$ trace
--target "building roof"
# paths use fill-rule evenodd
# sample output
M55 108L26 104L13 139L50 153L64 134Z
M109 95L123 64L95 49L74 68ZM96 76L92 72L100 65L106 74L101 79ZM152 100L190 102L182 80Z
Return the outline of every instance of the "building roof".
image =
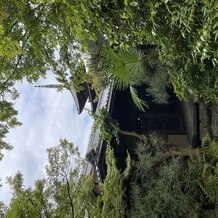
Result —
M93 125L90 136L86 153L87 155L91 153L94 149L96 151L96 155L94 157L92 154L92 158L94 158L94 159L87 161L84 167L83 172L85 174L90 174L92 167L94 161L95 165L98 166L100 158L104 141L103 140L100 136L100 131L99 127L96 127ZM97 114L99 110L104 108L105 109L109 112L111 111L112 105L112 99L113 89L113 85L110 85L106 87L101 91L99 98L96 110L96 114ZM102 181L101 174L100 172L98 175L99 176L99 180ZM98 172L99 171L98 167L97 168Z
M60 84L50 84L34 86L36 87L45 88L66 89L70 91L73 97L74 101L75 102L78 113L80 114L83 110L88 98L90 99L91 105L94 111L95 107L96 108L94 100L95 96L95 91L91 89L89 84L88 83L84 83L81 91L76 91L73 86L64 85Z
M83 90L82 90L78 92L72 87L68 88L70 91L72 95L75 102L78 113L80 114L83 110L88 99L91 104L91 109L94 113L96 111L98 102L95 101L96 95L95 91L91 88L89 83L84 83L83 86Z
M87 84L84 84L83 90L79 91L81 92L76 92L73 87L70 87L69 89L72 95L75 102L78 113L80 114L83 110L89 95Z

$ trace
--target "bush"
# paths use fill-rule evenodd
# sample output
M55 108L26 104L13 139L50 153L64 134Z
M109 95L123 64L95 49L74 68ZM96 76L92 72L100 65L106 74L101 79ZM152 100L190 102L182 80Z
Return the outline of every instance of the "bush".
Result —
M138 144L136 151L138 158L137 162L130 178L129 179L131 183L130 209L128 213L128 217L216 217L218 210L218 170L217 168L218 146L217 142L211 141L208 147L206 147L205 152L201 153L202 149L189 158L186 158L178 156L163 159L163 154L171 150L166 143L153 136L149 137L150 144L148 145L149 149L142 144Z

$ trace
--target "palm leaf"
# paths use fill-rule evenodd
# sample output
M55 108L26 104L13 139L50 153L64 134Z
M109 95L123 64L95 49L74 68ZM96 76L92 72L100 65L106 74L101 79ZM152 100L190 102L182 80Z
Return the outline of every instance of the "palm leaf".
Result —
M114 84L117 89L125 89L129 87L129 85L132 85L132 81L134 77L135 77L143 72L143 68L141 60L142 60L143 56L141 52L133 48L132 48L128 51L121 51L117 53L112 49L107 47L103 52L104 52L104 56L106 57L107 61L109 61L111 69L111 75L114 81Z
M124 89L128 88L130 76L128 71L126 71L126 67L125 64L117 53L112 49L107 47L104 51L103 51L107 61L109 62L109 67L108 71L109 71L111 75L109 75L113 78L115 87L118 89Z
M143 67L142 63L143 55L140 51L134 48L132 48L128 50L130 51L126 51L118 53L125 64L126 68L126 70L130 73L133 78L134 75L134 77L138 75L143 73Z
M139 109L140 110L144 112L144 110L145 112L144 107L148 108L148 106L146 102L138 97L138 93L136 89L132 86L130 86L130 92L132 99L134 103Z

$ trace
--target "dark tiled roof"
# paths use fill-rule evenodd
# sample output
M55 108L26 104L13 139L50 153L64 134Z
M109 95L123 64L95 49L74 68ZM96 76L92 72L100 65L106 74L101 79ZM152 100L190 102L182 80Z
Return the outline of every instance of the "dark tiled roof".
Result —
M80 114L83 110L89 95L87 84L84 84L84 87L82 91L78 92L75 91L73 87L70 87L69 89L72 95L76 105L78 113Z

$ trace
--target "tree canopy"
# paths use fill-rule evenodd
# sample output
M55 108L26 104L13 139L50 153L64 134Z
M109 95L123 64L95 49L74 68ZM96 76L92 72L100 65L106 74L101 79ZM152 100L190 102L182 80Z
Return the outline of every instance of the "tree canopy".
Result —
M22 174L19 171L15 176L8 178L8 182L12 188L13 194L9 207L5 210L5 217L15 218L16 217L84 217L85 210L90 204L91 195L87 195L92 192L92 186L91 179L85 175L81 175L82 161L77 148L75 147L65 139L63 139L58 146L49 148L48 151L48 163L46 167L46 178L35 181L35 188L25 187Z
M26 217L30 218L35 217L74 217L78 218L89 217L122 217L125 213L125 208L123 184L125 179L128 175L130 167L130 161L128 161L129 165L124 173L121 173L116 166L116 161L112 148L107 148L107 157L108 175L104 183L101 187L104 193L104 194L97 196L94 192L94 183L92 175L81 174L81 171L84 165L84 160L82 160L78 152L78 148L74 147L73 144L64 139L63 138L58 146L49 148L47 151L48 157L48 163L46 167L46 178L35 180L35 187L25 187L22 174L19 172L14 176L7 179L11 187L13 195L8 208L4 204L0 204L0 211L3 217L10 218Z
M162 103L167 101L166 89L170 87L181 100L218 104L218 48L217 44L218 32L218 2L214 0L160 0L156 1L150 0L120 0L116 1L112 0L1 0L0 7L0 152L4 149L9 149L13 147L4 141L9 130L21 124L16 118L17 112L14 108L14 103L19 95L15 88L16 81L23 81L34 82L41 78L46 77L46 73L50 70L54 73L61 84L72 84L79 91L84 81L89 81L98 94L103 86L114 81L115 87L121 89L130 87L133 100L138 107L142 109L146 102L141 101L137 95L137 86L143 83L148 85L148 92L157 100ZM6 213L6 217L52 217L54 213L58 216L66 210L69 217L82 217L88 214L96 214L95 207L104 214L112 207L110 214L116 213L114 202L103 198L97 201L99 206L93 207L93 201L88 194L91 189L80 192L78 188L81 184L82 188L91 187L88 179L79 176L80 165L72 167L71 157L75 157L79 164L81 160L78 153L71 143L61 140L59 147L48 149L49 161L47 168L48 180L37 180L35 188L24 188L21 172L9 179L14 194L8 210L0 203L0 214ZM177 159L164 162L163 166L155 165L155 169L144 159L140 161L148 166L145 177L139 179L137 173L133 175L132 181L136 181L132 186L132 205L138 212L142 205L136 198L139 194L146 193L146 198L152 202L161 206L167 199L181 200L185 208L192 200L191 194L200 196L200 202L193 214L199 214L201 210L212 206L211 217L217 210L217 178L216 157L212 157L212 163L206 153L193 162L200 165L200 170L196 175L192 168L186 172L188 176L178 173L183 169L180 163L184 160ZM147 215L163 215L172 209L171 215L177 210L177 205L173 204L174 208L168 207L162 210L153 207L151 213L147 209ZM167 180L156 179L156 173L162 177L175 176L181 183L173 179L170 185ZM164 195L159 199L152 199L164 185ZM121 173L117 171L110 174L112 182L114 174L120 178L120 183L124 182ZM121 208L123 204L121 186L118 186L121 196L116 203ZM209 143L214 145L212 151L217 155L217 144L213 140ZM138 192L137 182L143 180L142 192ZM159 186L150 193L147 187L152 187L156 181ZM193 189L186 190L186 184L193 184ZM177 196L178 189L185 197ZM111 186L105 182L106 189L110 190ZM159 152L150 152L148 156L155 155ZM76 196L84 200L82 205ZM180 210L180 214L185 214L187 210ZM136 172L143 170L139 165ZM122 209L117 217L122 217ZM147 182L147 177L151 177L151 181ZM206 201L206 206L201 202Z
M217 156L218 152L217 145L217 141L208 137L205 138L201 148L191 150L186 148L179 150L166 142L155 134L147 135L147 143L140 143L134 146L138 158L132 162L128 156L126 168L123 172L117 166L117 162L113 150L109 144L106 153L107 175L104 181L100 186L102 191L101 195L96 195L93 189L95 185L91 175L80 174L83 166L83 162L79 155L78 150L71 143L66 140L61 140L59 146L48 148L48 163L46 167L46 178L35 181L35 187L25 187L22 174L19 172L14 176L7 179L12 189L13 196L8 207L0 203L0 211L3 216L7 218L27 217L82 217L114 217L118 218L127 217L153 217L157 216L168 217L215 217L218 210L218 185Z
M157 86L161 88L170 84L179 98L195 101L217 102L217 80L218 76L217 63L217 20L218 16L217 11L218 3L214 0L172 1L161 0L156 2L152 1L130 1L74 0L24 0L20 1L14 0L2 0L0 4L0 33L1 37L0 48L1 69L0 74L0 87L1 105L5 106L4 101L6 101L12 115L1 119L1 135L2 147L7 147L3 139L10 128L19 124L15 118L16 113L13 108L13 100L19 95L14 88L16 81L27 79L30 83L41 77L45 77L49 69L56 74L58 81L65 84L75 71L82 54L93 53L90 49L90 43L104 45L111 48L110 56L104 54L104 67L112 64L115 70L112 74L104 70L104 74L92 71L90 80L99 92L99 86L103 85L101 78L113 78L118 84L123 86L129 78L122 70L117 74L120 64L112 61L113 53L122 54L128 59L128 52L140 45L147 45L154 46L157 54L149 56L149 65L153 57L155 64L161 63L160 72L153 80L143 81L147 83L157 82L166 75L170 79L152 86L151 92L157 92ZM132 82L136 83L138 76L143 77L144 73L133 77ZM136 69L140 64L136 63L129 67ZM7 124L13 119L13 125ZM163 99L167 96L159 96ZM136 84L140 84L140 79ZM12 99L10 104L10 94Z

